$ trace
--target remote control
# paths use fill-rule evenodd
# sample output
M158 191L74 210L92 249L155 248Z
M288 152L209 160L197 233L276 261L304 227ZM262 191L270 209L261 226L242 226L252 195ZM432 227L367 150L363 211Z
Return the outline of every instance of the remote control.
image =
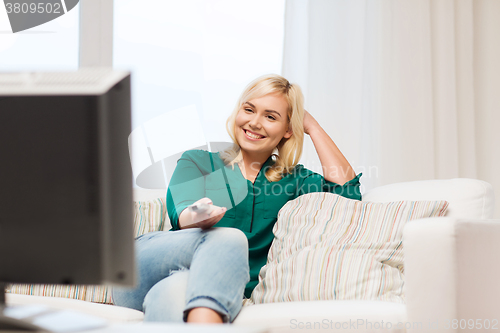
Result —
M199 204L194 204L190 206L189 207L190 210L199 214L206 213L210 214L214 207L216 206L202 203Z

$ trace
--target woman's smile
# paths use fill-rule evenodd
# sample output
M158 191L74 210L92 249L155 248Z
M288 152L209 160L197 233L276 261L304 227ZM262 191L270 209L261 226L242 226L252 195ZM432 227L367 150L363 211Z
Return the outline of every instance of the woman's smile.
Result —
M262 135L261 135L246 129L243 129L244 132L246 137L247 138L252 141L260 141L264 139L266 137Z

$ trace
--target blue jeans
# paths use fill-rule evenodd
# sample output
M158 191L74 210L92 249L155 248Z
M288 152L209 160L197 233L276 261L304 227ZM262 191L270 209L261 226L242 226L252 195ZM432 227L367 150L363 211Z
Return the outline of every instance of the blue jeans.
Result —
M176 231L163 231L153 232L139 236L136 240L137 275L138 283L134 289L112 288L114 304L144 311L146 321L180 322L186 321L189 310L199 307L206 307L218 312L226 323L233 321L241 309L244 289L249 280L248 241L243 232L234 228L212 228L205 230L195 228Z

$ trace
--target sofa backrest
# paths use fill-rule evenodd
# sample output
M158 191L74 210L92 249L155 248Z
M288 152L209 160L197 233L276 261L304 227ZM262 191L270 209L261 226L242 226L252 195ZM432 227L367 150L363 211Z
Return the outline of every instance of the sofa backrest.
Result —
M449 206L446 216L459 218L488 219L493 218L494 208L494 194L492 185L484 181L464 178L454 178L456 179L438 180L429 180L397 183L378 187L371 190L364 194L362 200L374 202L385 202L407 200L445 200L449 202Z
M454 178L456 179L438 180L429 180L397 183L378 187L371 190L363 194L363 201L380 202L385 202L407 200L445 200L450 202L446 216L452 217L465 218L484 219L493 218L494 208L494 194L492 185L484 181L464 178ZM134 188L134 201L147 201L166 196L166 189L148 189Z

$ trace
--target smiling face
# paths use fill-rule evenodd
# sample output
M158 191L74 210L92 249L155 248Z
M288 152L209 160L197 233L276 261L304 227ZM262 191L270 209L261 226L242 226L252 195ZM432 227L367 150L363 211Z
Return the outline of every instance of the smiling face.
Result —
M275 93L262 96L245 102L239 110L235 120L235 136L243 154L250 155L254 157L266 158L270 156L280 141L284 138L290 138L293 132L289 129L288 112L288 103L283 95Z

